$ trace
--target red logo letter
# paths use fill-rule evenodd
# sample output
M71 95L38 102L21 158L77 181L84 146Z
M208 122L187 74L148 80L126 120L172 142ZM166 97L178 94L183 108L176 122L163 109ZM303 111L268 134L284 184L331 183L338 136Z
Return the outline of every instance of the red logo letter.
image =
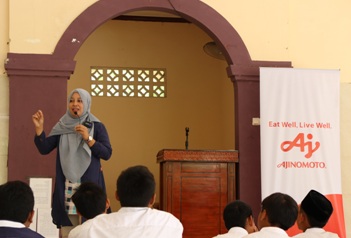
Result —
M286 141L282 142L281 147L282 151L286 152L290 150L294 147L299 147L301 152L304 152L305 150L306 145L307 147L307 154L305 154L305 158L310 158L315 151L319 148L320 144L320 142L315 142L315 146L316 147L312 148L313 145L311 141L305 142L304 137L304 133L299 133L295 138L293 141ZM314 137L313 136L312 134L307 134L307 139L310 140Z

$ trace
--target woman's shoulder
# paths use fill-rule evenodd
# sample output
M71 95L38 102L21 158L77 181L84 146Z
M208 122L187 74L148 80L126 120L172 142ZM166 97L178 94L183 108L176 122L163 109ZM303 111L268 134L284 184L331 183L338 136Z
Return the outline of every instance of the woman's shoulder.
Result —
M94 121L93 124L94 122L94 126L103 127L105 127L103 123L102 122Z
M105 126L102 122L98 122L94 121L93 124L94 122L94 129L95 133L97 131L107 131L107 130Z

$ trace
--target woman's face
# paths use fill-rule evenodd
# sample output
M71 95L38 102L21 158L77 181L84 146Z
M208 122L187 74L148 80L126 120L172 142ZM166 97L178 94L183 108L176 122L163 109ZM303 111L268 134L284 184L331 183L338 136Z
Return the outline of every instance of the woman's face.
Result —
M84 108L83 102L79 94L80 93L74 92L76 93L73 93L70 99L68 107L70 112L73 117L75 116L79 116L79 117L83 114Z

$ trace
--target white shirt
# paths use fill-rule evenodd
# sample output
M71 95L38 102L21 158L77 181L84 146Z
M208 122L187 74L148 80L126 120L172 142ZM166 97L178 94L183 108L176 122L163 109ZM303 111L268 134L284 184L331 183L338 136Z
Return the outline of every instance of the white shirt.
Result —
M257 232L255 232L243 237L244 238L289 238L288 234L282 229L277 227L263 227L265 228L261 228L261 230Z
M77 226L70 231L68 235L68 238L86 238L88 236L89 232L89 230L93 222L93 219L97 218L97 217L105 215L106 214L100 214L94 218L86 220L85 222L80 225Z
M248 234L247 230L241 227L233 227L228 231L229 232L225 234L221 234L214 237L212 238L241 238Z
M19 228L23 228L26 226L23 223L17 222L6 220L0 220L0 227L6 227Z
M303 233L301 233L292 237L296 238L339 238L339 237L336 233L328 232L321 228L309 228Z
M122 207L119 211L94 218L88 232L86 233L85 238L93 237L94 238L110 238L114 237L133 238L182 238L183 227L180 221L170 213L146 207L135 208L127 207Z

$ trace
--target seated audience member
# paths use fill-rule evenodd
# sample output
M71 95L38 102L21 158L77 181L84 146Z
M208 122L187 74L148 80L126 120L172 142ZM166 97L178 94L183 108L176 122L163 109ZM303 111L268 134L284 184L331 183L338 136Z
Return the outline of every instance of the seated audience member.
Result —
M293 226L296 220L298 212L298 206L295 200L289 195L277 192L270 195L263 200L261 204L261 210L258 216L257 224L259 231L250 234L244 237L247 238L260 238L262 237L267 238L280 238L289 237L286 232L289 228Z
M0 237L9 237L13 238L17 237L34 238L43 238L43 236L32 230L28 228L32 222L34 214L34 197L33 192L29 185L23 182L19 181L10 181L0 186Z
M152 208L153 204L155 201L155 180L153 174L144 166L134 166L122 171L117 181L116 199L120 202L121 206L120 210L103 216L96 217L93 221L88 237L100 237L98 238L109 237L146 238L182 238L183 227L180 221L170 213Z
M85 220L86 220L83 224L79 225L70 231L68 238L84 238L88 236L86 233L89 232L90 227L92 222L92 219L106 213L110 205L109 199L108 201L106 194L102 188L96 184L92 182L85 182L80 185L72 196L72 200L77 210L77 213Z
M300 238L320 238L318 237L325 238L338 238L339 236L334 233L325 231L323 228L325 226L333 212L333 208L331 202L322 194L314 190L311 190L302 201L300 207L297 220L297 224L299 229L304 232L293 237Z
M237 200L226 205L226 206L223 212L223 217L228 233L219 235L213 238L240 238L253 232L257 231L257 229L252 215L252 211L251 207L247 204L241 201Z

